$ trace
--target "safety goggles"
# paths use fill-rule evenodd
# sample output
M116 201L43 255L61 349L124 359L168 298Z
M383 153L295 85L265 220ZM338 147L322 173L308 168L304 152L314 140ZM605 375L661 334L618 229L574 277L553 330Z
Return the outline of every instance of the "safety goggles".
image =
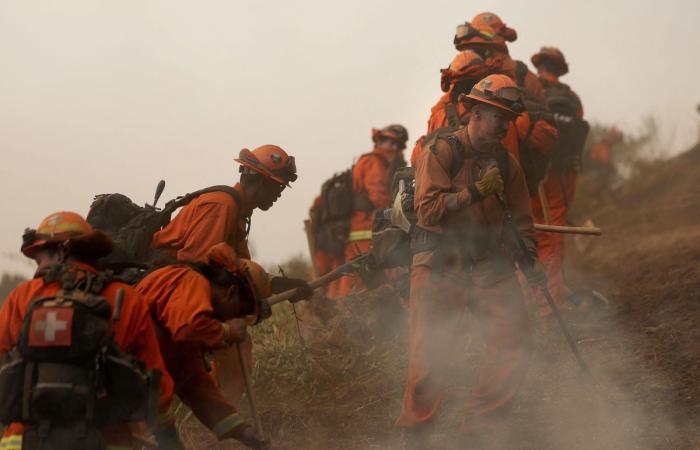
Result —
M472 89L471 94L484 99L494 101L500 103L518 113L524 111L524 106L522 100L522 93L519 87L503 87L495 90L486 89L482 90L475 88Z
M475 37L480 37L487 40L493 40L496 36L496 34L485 31L480 30L472 26L469 22L465 22L465 23L457 26L455 38L460 40L465 39L469 39Z

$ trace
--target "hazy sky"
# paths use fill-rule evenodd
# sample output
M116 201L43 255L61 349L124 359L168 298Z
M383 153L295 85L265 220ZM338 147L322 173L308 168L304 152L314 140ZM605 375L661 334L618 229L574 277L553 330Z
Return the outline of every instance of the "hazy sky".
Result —
M440 95L439 68L447 66L455 53L452 43L455 26L485 9L498 13L520 36L510 47L513 57L527 61L541 45L559 45L570 62L571 73L564 78L581 96L589 120L613 123L633 132L643 116L653 114L662 119L666 136L677 152L696 138L698 118L694 108L700 99L700 4L696 1L473 1L241 1L5 1L0 1L0 180L2 209L0 253L17 253L23 228L35 225L52 210L72 210L85 214L95 193L123 192L139 203L150 201L158 179L168 181L163 200L212 184L233 183L239 177L233 159L241 148L276 143L296 156L300 178L271 211L254 213L251 238L259 260L270 264L307 249L301 223L321 184L331 173L349 167L354 157L371 149L370 128L397 122L407 125L412 141L424 131L430 108ZM30 268L2 255L0 268L30 272Z

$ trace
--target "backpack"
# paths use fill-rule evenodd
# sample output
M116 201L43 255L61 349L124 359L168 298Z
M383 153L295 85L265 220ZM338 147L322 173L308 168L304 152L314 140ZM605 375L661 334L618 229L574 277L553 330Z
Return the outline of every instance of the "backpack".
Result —
M340 259L344 259L345 246L351 227L351 218L353 213L357 211L365 211L370 212L375 209L365 192L355 193L353 187L353 166L342 172L336 173L329 179L323 183L321 190L321 204L312 217L313 230L316 248L324 251ZM381 156L375 153L367 153L359 157L377 157L386 167L390 164Z
M415 168L409 167L397 170L393 179L392 194L393 202L391 206L375 216L373 224L372 243L372 251L379 268L390 268L411 265L413 252L420 251L412 245L411 238L415 231L417 220L414 203L415 193ZM437 140L443 140L448 143L453 152L453 162L450 168L450 178L454 178L461 169L464 162L470 155L466 153L464 146L453 132L443 128L434 131L435 135L426 141L429 151L433 151ZM493 155L504 180L509 179L509 154L505 148ZM442 130L442 133L435 133Z
M110 272L81 272L63 265L58 265L51 268L44 277L45 285L58 280L62 287L55 295L33 299L24 318L16 347L4 356L0 370L0 423L21 422L28 426L23 435L24 450L102 449L105 445L98 428L102 426L144 420L152 424L158 413L160 371L148 371L141 361L121 352L111 336L110 324L119 320L124 290L118 290L114 314L109 303L100 293L112 280Z
M554 115L559 137L552 152L551 163L553 167L562 171L580 168L581 157L590 128L588 122L578 117L578 112L581 108L580 100L573 93L568 85L561 83L545 83L545 95L548 108Z
M122 194L103 194L95 196L86 220L91 226L108 234L114 242L114 249L111 254L100 260L100 266L109 268L138 267L144 268L151 253L150 246L154 235L171 221L171 216L177 209L186 205L202 194L213 192L227 192L240 206L240 198L238 192L230 186L216 185L181 196L167 202L162 210L151 205L139 206L126 196ZM160 184L158 191L162 191Z

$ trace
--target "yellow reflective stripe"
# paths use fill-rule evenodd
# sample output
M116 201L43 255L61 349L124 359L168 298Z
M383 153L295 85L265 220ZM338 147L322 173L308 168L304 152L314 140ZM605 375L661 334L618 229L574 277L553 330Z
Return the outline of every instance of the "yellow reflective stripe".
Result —
M212 430L215 434L219 438L224 435L231 430L243 423L244 423L244 419L236 413L228 416L215 424Z
M105 450L133 450L133 447L131 446L117 445L113 445L107 444L105 448Z
M355 230L357 231L352 231L349 233L348 240L351 241L364 240L368 240L372 239L372 231L370 230Z
M22 435L11 435L4 437L0 440L0 450L22 450Z

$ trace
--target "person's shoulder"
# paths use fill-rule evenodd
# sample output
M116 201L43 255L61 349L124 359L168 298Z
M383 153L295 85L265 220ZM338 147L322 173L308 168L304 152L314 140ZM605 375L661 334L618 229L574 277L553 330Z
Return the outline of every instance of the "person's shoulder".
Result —
M213 191L204 193L197 197L193 202L200 205L211 204L215 204L227 207L236 207L236 201L230 193L223 191Z
M354 166L353 170L357 169L360 170L366 169L379 166L384 167L389 165L388 161L379 153L373 151L373 152L364 153L359 157Z
M43 278L34 278L22 282L9 292L6 298L6 302L29 301L44 285Z

